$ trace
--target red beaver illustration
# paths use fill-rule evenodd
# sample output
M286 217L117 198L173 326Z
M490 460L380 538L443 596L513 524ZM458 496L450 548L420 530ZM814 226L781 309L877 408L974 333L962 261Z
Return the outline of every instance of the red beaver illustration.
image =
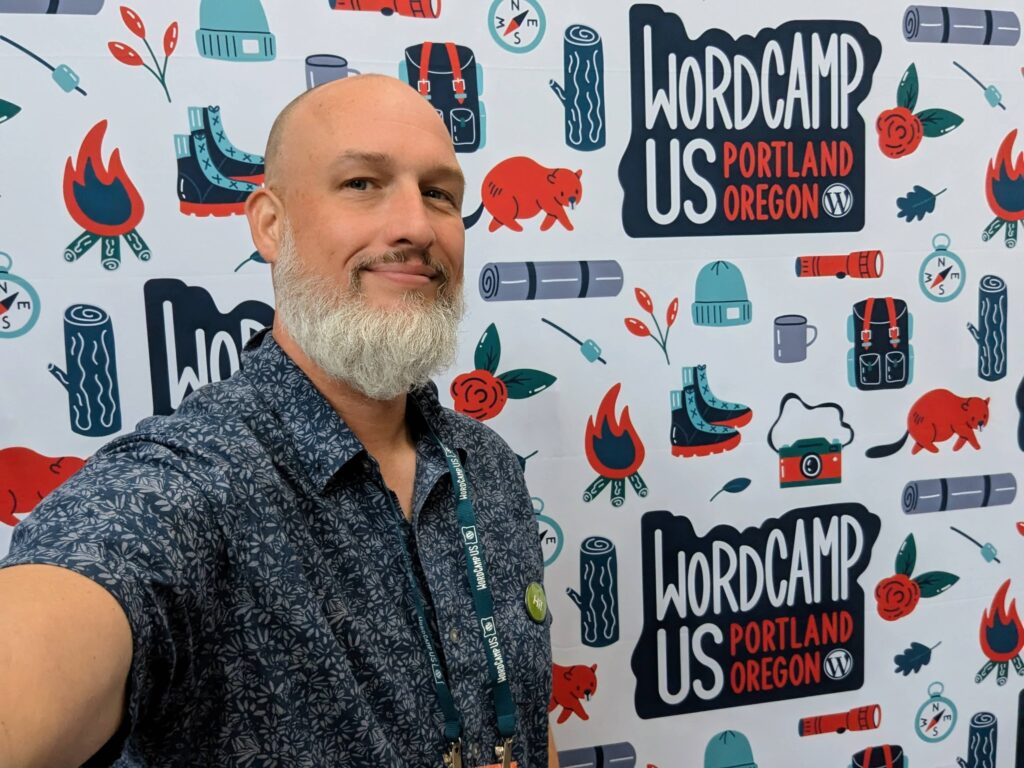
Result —
M467 228L476 223L485 207L493 218L489 225L489 232L504 226L519 233L524 229L517 219L533 217L543 211L546 215L540 226L541 231L549 230L557 219L569 231L574 229L565 211L566 205L572 210L582 199L581 170L572 171L566 168L548 168L525 156L515 156L499 162L484 178L481 191L482 202L475 212L463 220Z
M568 667L552 664L552 694L548 708L549 713L559 706L563 708L557 719L557 723L563 723L574 713L584 720L590 719L582 704L581 697L589 701L591 696L596 692L597 684L596 673L597 665L575 665Z
M963 398L945 389L935 389L924 394L913 405L907 420L907 431L896 443L872 447L865 452L869 458L878 458L894 454L903 447L909 436L914 440L912 454L916 454L923 449L933 453L939 453L936 443L946 441L955 435L957 439L952 449L957 452L967 443L977 450L981 447L974 432L983 430L989 420L989 398L968 397Z
M76 457L47 457L25 447L11 447L0 450L0 522L14 527L20 521L14 515L31 512L40 501L84 465L84 460Z

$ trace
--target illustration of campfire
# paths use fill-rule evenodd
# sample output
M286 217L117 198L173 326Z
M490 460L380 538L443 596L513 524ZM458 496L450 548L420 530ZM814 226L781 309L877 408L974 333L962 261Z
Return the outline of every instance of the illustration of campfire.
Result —
M997 217L982 232L982 241L989 241L1005 224L1004 243L1007 248L1013 248L1017 243L1018 223L1024 216L1024 151L1018 154L1015 163L1012 155L1012 151L1017 132L1016 128L1008 133L1001 144L995 157L989 163L986 181L986 195L988 204Z
M144 204L138 191L125 171L121 161L119 149L114 149L109 158L109 165L105 166L102 159L101 147L107 124L104 119L91 128L81 145L76 163L69 157L65 165L63 189L65 203L71 218L85 230L68 245L64 252L65 261L74 262L101 241L101 263L105 270L116 270L121 264L120 237L124 239L135 256L142 261L147 261L152 257L149 248L136 229L143 216Z
M1008 679L1009 665L1011 661L1018 675L1024 676L1024 661L1019 654L1024 648L1024 627L1016 608L1016 601L1012 600L1008 610L1005 606L1005 599L1011 580L1006 580L998 590L989 609L984 612L980 626L979 639L982 651L989 660L975 676L975 682L979 683L986 679L993 671L997 671L996 679L999 686L1005 685Z
M585 437L585 450L589 463L599 476L584 490L583 497L584 502L593 501L610 483L611 487L611 502L614 507L621 507L625 500L625 480L629 481L637 495L643 498L649 493L647 486L638 471L645 457L645 449L630 420L628 405L623 407L620 419L615 417L615 403L622 384L615 384L602 399L596 417L589 417Z

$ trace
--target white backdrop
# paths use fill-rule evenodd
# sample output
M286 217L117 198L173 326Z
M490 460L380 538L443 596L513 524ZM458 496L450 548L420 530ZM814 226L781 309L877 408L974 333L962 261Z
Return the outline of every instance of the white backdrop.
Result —
M198 327L216 362L197 382L228 372L238 340L266 313L272 298L267 267L254 260L245 220L223 202L208 216L183 215L176 195L198 179L207 202L233 194L175 157L175 146L220 145L207 105L217 105L232 146L259 154L274 114L305 86L307 56L333 53L361 72L397 73L407 48L433 41L432 88L450 87L447 41L471 50L479 73L464 104L434 101L451 125L471 112L477 134L459 125L469 215L484 201L482 216L467 232L467 313L458 365L438 380L444 399L452 381L490 386L494 398L478 412L523 457L545 547L556 671L554 729L564 765L681 766L883 765L903 755L916 766L1024 766L1018 735L1023 677L1014 668L1024 632L1011 601L1024 596L1016 480L1022 457L1018 290L1024 280L1020 246L1007 248L1006 224L987 242L980 235L998 213L1011 223L1024 212L1024 183L1015 176L1024 108L1017 0L966 11L923 5L905 28L906 6L789 0L773 3L667 1L658 6L547 0L345 2L264 0L134 1L125 19L111 0L62 0L53 16L44 0L0 0L0 249L14 262L0 278L0 324L0 353L5 363L0 449L0 552L6 551L13 526L72 467L117 432L99 411L111 385L91 394L90 428L74 427L68 392L48 365L75 373L64 312L77 303L97 307L110 316L121 432L185 390ZM879 386L847 380L848 317L871 297L874 341L853 362L871 380L871 354L913 349L913 375ZM77 196L64 168L102 120L101 171L116 150L145 210L102 175ZM791 401L771 439L789 457L786 479L817 469L805 453L826 450L819 481L783 488L768 433L790 391L811 405L836 403L854 434L837 473L832 440L849 441L834 409L803 410ZM880 277L797 277L798 257L882 251ZM764 221L730 221L730 200L769 194L773 183L793 187L805 210ZM519 220L523 232L488 225L505 216L486 193L488 174L526 206L531 199L559 219L542 231L545 214ZM803 163L807 142L820 163L821 143L846 142L852 163L819 176ZM537 278L534 300L484 301L479 277L486 264L496 264L504 297ZM907 515L901 505L908 482L928 497L946 481L949 510ZM743 411L708 410L711 393L683 377L701 364L714 397L752 409L739 431L699 422L743 422ZM982 277L1000 277L1010 299L978 314ZM919 670L899 675L894 658L915 643L933 649ZM998 365L983 379L968 322L980 328ZM238 33L215 35L228 59L200 55L196 31L226 28ZM886 296L903 301L914 323L897 320L898 344L890 344ZM898 439L911 415L915 431L901 451L868 459L866 449ZM567 113L550 80L580 104L584 130L566 130ZM801 353L801 325L774 329L782 315L804 315L818 337ZM768 625L807 647L749 646ZM106 237L72 262L62 254L85 230ZM831 640L808 629L841 614L849 632ZM473 353L500 338L500 360L488 370ZM792 100L793 125L771 123L777 98ZM117 239L122 261L115 271L101 267L101 251ZM142 261L132 251L129 218L153 255ZM689 600L673 600L680 561L688 574ZM177 21L177 45L164 66L164 29ZM109 42L128 44L156 73L122 63L132 56ZM743 177L741 146L766 153ZM937 436L937 452L911 450L924 432ZM674 298L679 306L663 349L658 341ZM588 502L583 492L600 475L612 481ZM667 73L682 67L685 85L672 96ZM956 451L947 427L978 440ZM627 424L633 427L617 439L600 417ZM92 212L92 228L70 212L76 201ZM727 450L690 457L711 439ZM796 586L771 605L781 577ZM156 63L132 25L142 20ZM801 721L863 708L846 719ZM656 105L666 103L683 95L673 117ZM642 496L627 477L636 470L646 487ZM966 425L987 408L983 431ZM755 91L763 102L742 121ZM709 586L718 602L700 605Z

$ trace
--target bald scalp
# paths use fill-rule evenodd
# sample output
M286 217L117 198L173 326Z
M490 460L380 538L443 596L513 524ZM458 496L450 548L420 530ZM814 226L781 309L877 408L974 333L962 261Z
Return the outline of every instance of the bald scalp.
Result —
M288 149L294 137L297 120L305 110L323 106L333 101L355 99L361 96L377 101L383 98L410 98L410 109L428 109L433 115L433 110L407 83L394 77L372 73L366 73L327 83L303 92L289 102L276 117L269 132L265 153L265 187L282 190L287 184ZM438 121L438 127L447 134L443 124ZM372 103L365 108L372 110Z

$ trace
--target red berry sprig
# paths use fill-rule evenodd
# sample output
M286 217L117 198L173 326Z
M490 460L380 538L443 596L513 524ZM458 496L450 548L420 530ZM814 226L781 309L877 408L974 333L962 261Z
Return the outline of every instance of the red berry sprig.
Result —
M671 364L667 351L667 343L670 330L678 315L679 299L675 297L668 306L665 317L666 327L663 333L655 315L653 302L650 296L644 289L637 287L634 292L637 301L641 308L651 315L657 336L652 333L648 325L639 319L632 317L625 318L626 329L635 336L652 338L661 349L668 364Z
M108 42L108 48L117 61L129 66L142 66L154 75L163 88L168 102L172 102L166 83L166 74L168 59L177 46L179 30L177 21L173 21L164 32L163 43L164 60L162 67L147 39L145 26L139 14L127 6L120 6L121 19L130 32L142 40L153 59L153 67L149 66L134 48L125 43L114 41Z

